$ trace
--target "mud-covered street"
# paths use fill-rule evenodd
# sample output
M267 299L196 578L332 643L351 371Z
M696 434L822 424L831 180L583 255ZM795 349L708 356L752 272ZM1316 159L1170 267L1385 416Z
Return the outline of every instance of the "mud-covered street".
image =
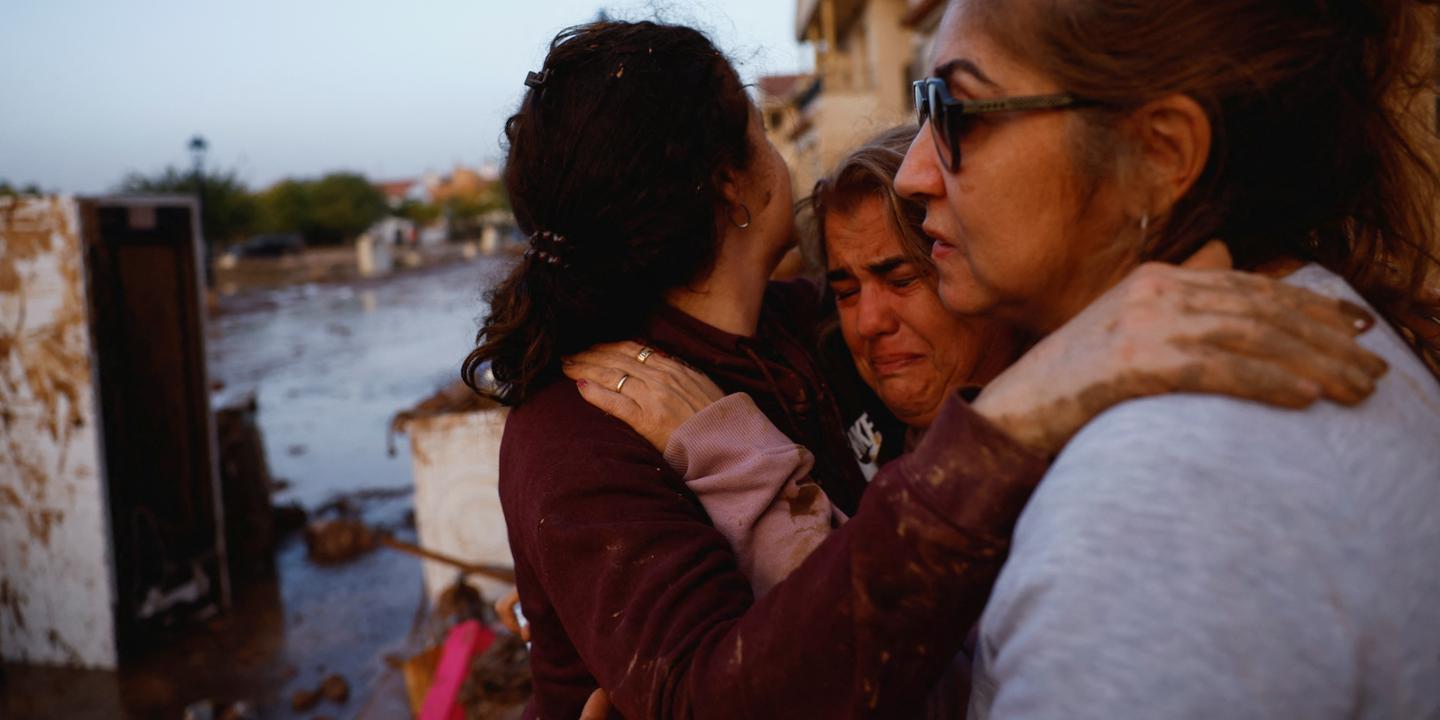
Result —
M476 261L423 270L370 281L328 285L313 284L229 296L220 300L219 315L210 322L208 349L211 377L222 383L220 403L255 391L272 476L292 483L275 497L277 504L295 500L312 509L337 494L364 488L400 488L410 483L408 448L404 442L395 443L395 456L386 455L387 427L392 416L458 378L460 362L473 343L486 280L502 270L506 260L482 257Z

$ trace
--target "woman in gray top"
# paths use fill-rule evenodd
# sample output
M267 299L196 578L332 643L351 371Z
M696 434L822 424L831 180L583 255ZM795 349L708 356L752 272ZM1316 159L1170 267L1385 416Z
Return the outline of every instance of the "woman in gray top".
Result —
M1440 718L1440 383L1440 312L1424 285L1436 279L1437 176L1430 116L1433 13L1414 2L1223 0L1026 2L1022 0L955 0L938 30L933 77L916 83L917 107L926 123L895 183L899 190L925 203L943 299L954 310L1006 317L1039 333L1084 325L1111 304L1140 301L1151 288L1114 282L1143 261L1181 259L1212 237L1224 238L1239 267L1372 307L1388 320L1361 338L1391 366L1372 397L1349 409L1325 403L1287 412L1224 397L1173 395L1121 403L1081 430L1060 454L1018 523L1011 554L982 620L972 716L1002 718L1098 717ZM1043 342L1019 363L1055 361ZM1116 328L1095 322L1088 337L1106 343ZM1103 394L1055 412L1109 405ZM975 405L1007 403L1005 392L986 392Z

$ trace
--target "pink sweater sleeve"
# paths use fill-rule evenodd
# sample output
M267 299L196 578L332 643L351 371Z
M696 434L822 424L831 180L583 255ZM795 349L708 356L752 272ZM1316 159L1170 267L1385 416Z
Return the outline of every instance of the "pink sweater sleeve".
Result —
M846 519L809 475L814 460L810 452L779 431L746 394L736 392L707 407L675 429L663 455L699 499L714 524L735 550L740 568L750 580L756 597L761 597L799 565L833 528Z

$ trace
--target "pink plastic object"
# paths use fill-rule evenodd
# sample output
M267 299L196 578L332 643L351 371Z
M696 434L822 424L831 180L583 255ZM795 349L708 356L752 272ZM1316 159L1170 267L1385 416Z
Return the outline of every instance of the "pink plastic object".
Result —
M496 638L494 631L475 620L470 620L455 626L447 636L440 661L420 714L420 720L463 720L463 712L457 701L459 691L467 673L471 660L490 646Z

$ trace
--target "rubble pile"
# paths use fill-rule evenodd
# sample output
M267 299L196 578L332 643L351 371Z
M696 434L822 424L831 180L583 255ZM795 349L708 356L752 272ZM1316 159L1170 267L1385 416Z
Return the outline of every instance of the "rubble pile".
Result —
M475 657L470 666L470 671L460 691L459 699L467 720L494 720L517 717L532 694L532 681L529 669L528 647L524 641L512 634L500 633L494 643L484 652Z
M460 709L467 720L508 720L520 718L532 692L527 644L498 621L493 606L462 575L441 595L434 608L417 623L413 637L425 648L403 661L403 670L413 712L417 717L431 695L448 638L466 623L477 621L486 627L486 636L494 638L478 650L465 666L464 677L453 699L454 706Z

